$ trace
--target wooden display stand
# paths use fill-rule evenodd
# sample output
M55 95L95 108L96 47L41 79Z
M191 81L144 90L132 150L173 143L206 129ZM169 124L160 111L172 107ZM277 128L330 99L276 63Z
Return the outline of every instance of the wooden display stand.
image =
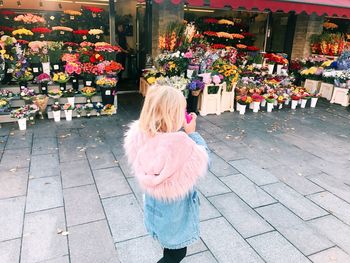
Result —
M235 82L232 86L232 90L231 91L227 91L227 86L225 82L224 84L221 95L221 103L220 101L221 108L221 112L230 111L230 112L234 112L234 100L235 88L236 84Z
M304 86L304 87L308 93L314 94L318 93L318 92L320 88L320 83L322 82L314 80L306 79Z
M225 83L224 84L216 85L205 85L205 87L203 91L200 96L200 104L199 111L201 116L205 116L208 114L213 114L220 115L221 113L221 95L223 88L226 88ZM217 92L214 94L209 94L208 91L209 87L214 87L212 86L217 86L218 88Z
M146 96L148 89L150 85L148 83L145 78L141 77L140 79L139 88L139 93L144 97Z
M320 87L320 91L321 97L328 99L326 100L331 100L333 92L334 86L334 85L327 83L322 82Z
M330 103L334 103L339 104L345 107L349 106L349 88L344 88L334 87L334 90L332 98L330 102Z

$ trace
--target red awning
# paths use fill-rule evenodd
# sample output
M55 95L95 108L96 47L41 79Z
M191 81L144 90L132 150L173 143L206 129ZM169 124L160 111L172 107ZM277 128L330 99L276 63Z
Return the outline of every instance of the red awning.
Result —
M334 16L332 15L350 17L350 0L210 0L210 6L214 8L218 8L231 7L234 9L240 8L244 8L248 10L258 10L263 11L268 9L274 12L277 11L283 11L285 12L294 11L297 13L305 12L308 14L315 13L319 15L325 15ZM179 4L183 1L191 6L202 6L208 1L202 0L152 0L157 3L161 3L165 1L170 1L175 4ZM140 2L144 2L146 0L139 0Z

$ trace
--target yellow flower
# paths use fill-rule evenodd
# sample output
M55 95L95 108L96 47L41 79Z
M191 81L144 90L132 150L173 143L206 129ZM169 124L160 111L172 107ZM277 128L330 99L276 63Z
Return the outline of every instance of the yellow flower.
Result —
M58 75L56 74L54 74L53 79L53 81L57 81L58 79Z
M234 25L234 22L226 19L222 19L218 21L218 24L221 24Z
M66 80L66 76L62 74L62 75L59 76L59 79L63 81Z
M154 77L149 77L147 80L148 83L152 85L153 84L156 82L156 78Z
M329 67L333 62L333 60L330 60L323 62L324 63L320 66L325 67Z
M33 32L29 30L22 28L20 29L15 30L11 33L14 35L27 35L32 36L33 34Z

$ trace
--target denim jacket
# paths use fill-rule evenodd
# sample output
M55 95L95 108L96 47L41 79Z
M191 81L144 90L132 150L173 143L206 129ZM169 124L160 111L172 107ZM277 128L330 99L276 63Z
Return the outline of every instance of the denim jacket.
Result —
M173 249L177 249L185 247L193 243L199 239L199 206L200 204L197 192L194 187L185 197L179 200L171 201L164 201L156 199L148 194L144 194L144 216L146 228L152 237L158 240L164 248ZM209 151L205 141L196 131L188 136L199 145L204 146L209 156Z

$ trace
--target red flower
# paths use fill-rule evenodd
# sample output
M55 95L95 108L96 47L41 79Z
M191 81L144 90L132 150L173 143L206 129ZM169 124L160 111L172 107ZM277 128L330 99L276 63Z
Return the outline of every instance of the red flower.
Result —
M101 55L97 53L93 54L90 58L90 62L93 63L100 62L104 61L104 57Z
M206 31L202 34L209 36L215 36L216 38L217 34L218 33L211 31Z
M104 11L104 9L96 7L88 6L83 6L82 8L93 13L100 13Z
M261 49L255 46L248 46L245 48L249 51L258 51Z
M44 34L48 34L52 32L52 30L48 28L43 27L39 27L37 28L33 28L31 31L34 33Z
M79 44L72 42L65 42L64 44L65 46L78 47L79 45Z
M29 43L30 42L25 40L19 39L18 38L17 43L18 43L22 45L25 45Z
M1 15L8 16L15 15L15 12L8 10L1 10L0 13Z
M122 65L119 63L112 61L111 60L110 64L105 66L105 72L108 74L112 74L120 71L124 69Z
M0 30L3 31L7 32L11 32L15 29L14 28L5 26L0 26Z
M72 32L74 33L73 34L83 35L87 35L89 31L90 30L76 30Z
M213 44L211 47L214 49L224 49L227 47L225 45L221 44Z
M209 23L217 24L218 22L218 20L214 18L206 18L205 20L204 18L204 23L210 24Z
M249 32L240 33L244 36L247 37L255 38L256 36L256 35Z

